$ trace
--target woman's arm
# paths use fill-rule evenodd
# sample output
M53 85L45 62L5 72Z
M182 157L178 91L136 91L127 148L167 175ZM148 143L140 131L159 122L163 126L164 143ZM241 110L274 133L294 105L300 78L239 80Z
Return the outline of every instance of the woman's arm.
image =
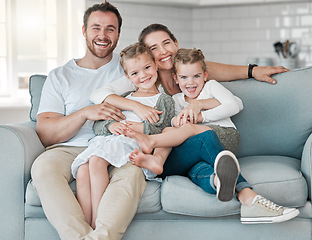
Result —
M102 103L103 102L108 103L121 110L126 110L135 112L141 119L146 120L152 123L155 123L159 121L159 115L161 112L156 110L152 107L146 106L136 101L130 100L120 96L128 92L135 91L136 88L125 76L121 78L102 88L98 89L91 94L90 101L96 104Z
M120 96L126 94L124 93L135 91L137 88L133 85L131 81L130 81L124 76L114 81L108 85L98 89L93 92L90 97L90 101L94 103L95 104L99 104L105 101L105 100L108 96L113 94L118 95Z
M229 81L243 79L247 79L248 77L248 66L231 65L207 61L208 75L209 80L216 79L214 80L221 81ZM252 75L256 80L266 82L273 84L276 84L276 80L271 77L271 75L275 74L289 71L289 70L281 66L275 66L277 67L269 66L259 66L253 68Z

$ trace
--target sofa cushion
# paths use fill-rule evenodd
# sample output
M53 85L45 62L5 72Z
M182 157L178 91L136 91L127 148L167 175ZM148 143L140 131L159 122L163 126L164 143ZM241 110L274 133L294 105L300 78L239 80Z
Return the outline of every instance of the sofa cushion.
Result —
M300 171L300 161L296 159L282 156L252 156L239 159L242 174L251 185L257 193L277 203L285 206L298 207L303 206L307 200L307 185L305 180ZM162 186L161 193L161 200L164 211L171 213L195 216L210 217L215 217L232 215L240 213L240 203L235 199L228 202L219 202L215 194L208 194L199 187L192 183L188 178L180 176L171 176L166 178Z
M283 155L300 159L302 154L304 143L312 132L312 96L311 92L312 88L312 66L304 69L300 69L276 75L274 77L277 81L276 85L261 82L252 80L244 80L222 83L227 88L243 100L244 108L239 114L231 118L240 132L241 140L238 155L240 157L244 156L263 155Z
M37 121L37 114L39 106L39 102L40 102L42 88L44 83L46 79L46 76L44 75L32 75L29 80L29 92L31 97L31 101L30 118L33 121Z
M149 181L143 194L137 210L137 213L150 213L159 211L161 209L160 198L160 183L155 181ZM30 180L27 185L25 199L26 197L26 205L28 205L28 212L26 212L26 216L29 217L37 217L38 213L31 208L31 207L35 207L35 209L39 209L37 208L42 206L39 198L32 184L32 180ZM72 181L70 184L70 188L72 189L75 194L76 192L76 181ZM33 212L37 214L36 216L32 216Z
M307 182L300 170L301 168L301 161L297 159L284 156L250 156L239 159L242 174L249 183L254 189L254 191L281 205L291 207L301 207L306 203L308 196Z
M210 194L206 192L201 188L194 184L189 178L181 176L168 176L163 182L161 190L161 198L162 206L164 211L170 213L186 215L204 217L216 217L232 215L239 214L240 210L240 203L235 199L228 202L222 202L218 200L214 194Z

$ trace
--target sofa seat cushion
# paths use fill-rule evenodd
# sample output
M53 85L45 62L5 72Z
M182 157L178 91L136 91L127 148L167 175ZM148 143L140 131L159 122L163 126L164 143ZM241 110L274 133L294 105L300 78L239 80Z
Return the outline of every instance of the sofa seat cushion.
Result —
M149 181L144 192L138 207L137 212L138 213L148 213L157 212L161 209L160 196L161 183L154 181ZM44 217L41 207L41 203L39 198L33 186L32 181L33 180L30 180L27 186L26 191L26 216L29 217ZM70 187L73 191L75 195L76 192L76 181L72 181L70 184ZM32 216L35 214L37 216Z
M307 200L307 184L300 170L300 161L296 159L282 156L252 156L239 159L242 174L251 185L256 192L273 201L284 206L299 207L304 205ZM187 177L177 176L171 176L166 178L162 186L161 193L161 199L163 210L170 213L206 217L215 217L232 215L240 213L240 204L236 198L228 202L219 202L215 195L207 193L190 181Z

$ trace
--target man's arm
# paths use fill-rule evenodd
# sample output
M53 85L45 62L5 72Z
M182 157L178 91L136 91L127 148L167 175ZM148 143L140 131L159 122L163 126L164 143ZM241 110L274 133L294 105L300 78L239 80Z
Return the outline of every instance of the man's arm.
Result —
M231 65L213 62L207 61L206 64L207 64L208 72L208 79L211 80L213 79L219 81L219 82L224 81L230 81L235 80L244 79L248 78L248 66ZM281 66L275 66L277 67L269 66L259 66L253 68L252 75L256 80L261 81L267 82L271 84L276 84L276 80L271 77L271 75L275 74L289 71L289 70Z
M37 132L40 139L44 146L47 146L68 141L70 139L78 132L87 120L100 120L113 119L117 121L124 117L120 110L106 103L102 103L104 104L99 104L85 107L69 115L65 116L63 114L52 112L46 112L42 113L37 116Z

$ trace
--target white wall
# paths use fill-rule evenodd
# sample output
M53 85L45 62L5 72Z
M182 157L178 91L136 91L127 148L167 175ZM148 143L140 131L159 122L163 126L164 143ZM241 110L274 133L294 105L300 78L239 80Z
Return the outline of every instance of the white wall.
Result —
M302 40L305 34L312 34L312 5L311 1L298 3L278 3L237 6L231 6L193 9L192 16L193 22L193 43L204 51L209 59L225 63L236 64L246 64L246 59L253 57L268 57L272 58L274 64L279 64L278 58L274 51L273 44L277 41L284 41L288 39L302 44L298 67L303 67L307 65L312 65L312 43L306 45Z
M129 44L137 40L138 35L143 28L151 23L161 23L167 25L177 37L179 41L180 47L194 47L201 48L204 52L208 60L231 64L246 64L247 58L264 57L271 58L274 65L279 65L279 60L274 50L273 45L276 41L286 41L284 40L296 41L301 47L301 53L299 54L298 67L304 67L312 64L312 4L310 0L290 3L266 3L224 6L214 7L195 7L195 8L159 6L140 4L121 3L116 0L111 1L120 11L123 17L124 22L118 51ZM304 34L310 34L310 42L307 46L303 40ZM87 0L87 7L101 1Z

